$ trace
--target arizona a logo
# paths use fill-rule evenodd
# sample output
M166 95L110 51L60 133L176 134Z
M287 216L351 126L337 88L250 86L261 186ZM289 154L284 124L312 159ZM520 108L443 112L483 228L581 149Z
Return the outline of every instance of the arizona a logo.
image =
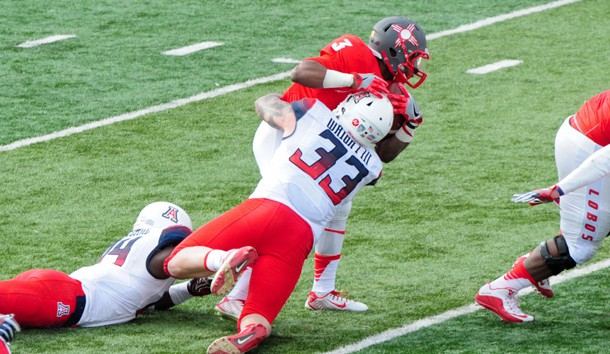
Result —
M63 303L59 302L57 304L57 317L59 317L66 316L70 314L70 306L68 305L64 305Z
M170 206L168 210L162 214L163 217L170 220L175 223L179 222L178 221L178 210L175 208Z

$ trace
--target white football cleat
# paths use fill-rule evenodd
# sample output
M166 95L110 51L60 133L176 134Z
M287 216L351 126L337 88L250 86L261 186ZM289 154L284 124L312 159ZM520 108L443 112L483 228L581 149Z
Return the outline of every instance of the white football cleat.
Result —
M239 299L231 300L227 297L224 297L220 302L215 305L214 310L219 315L228 319L237 321L241 315L244 305L244 301Z
M484 307L498 315L503 321L510 322L530 322L534 320L534 317L523 313L519 307L519 304L516 290L509 288L503 288L493 289L490 285L490 283L486 283L483 287L480 288L475 297L476 303Z
M368 310L368 306L363 303L349 299L340 292L335 290L323 295L318 295L311 290L305 304L305 307L311 310L325 310L348 311L362 312Z
M548 278L541 281L534 285L535 288L538 293L540 293L543 298L551 298L554 296L554 292L551 286L549 279Z

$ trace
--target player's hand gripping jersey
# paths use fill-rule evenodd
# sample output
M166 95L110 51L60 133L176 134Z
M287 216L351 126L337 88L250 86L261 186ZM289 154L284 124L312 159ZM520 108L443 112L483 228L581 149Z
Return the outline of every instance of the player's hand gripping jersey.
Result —
M94 327L127 322L135 318L139 311L158 301L174 282L175 278L158 279L153 276L146 267L148 258L155 254L159 250L170 244L177 244L192 232L189 228L182 226L175 226L164 229L145 229L135 230L108 248L97 264L81 268L69 275L81 281L87 300L83 314L78 324L82 327Z
M381 174L382 162L370 147L364 147L355 142L342 127L332 112L318 100L306 99L291 103L297 118L296 130L289 136L285 137L276 151L268 169L272 173L265 173L250 198L266 198L278 201L292 208L312 225L316 238L327 222L333 218L337 208L349 202L360 188L375 181Z

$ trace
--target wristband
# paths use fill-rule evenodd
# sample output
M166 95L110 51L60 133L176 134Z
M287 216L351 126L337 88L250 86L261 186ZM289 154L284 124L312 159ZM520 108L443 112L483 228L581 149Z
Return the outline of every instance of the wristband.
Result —
M348 74L333 70L327 70L323 82L322 87L325 88L351 87L354 82L354 78L352 74Z
M563 196L564 194L563 190L557 185L555 185L551 190L551 194L553 190L556 190L558 192L559 196Z
M411 143L413 139L413 135L414 129L409 127L408 127L405 122L401 127L401 128L396 131L395 136L398 140L404 143Z

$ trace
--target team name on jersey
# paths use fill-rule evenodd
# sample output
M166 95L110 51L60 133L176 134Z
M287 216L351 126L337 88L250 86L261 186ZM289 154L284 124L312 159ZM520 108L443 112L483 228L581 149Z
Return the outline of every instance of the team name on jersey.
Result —
M361 146L352 139L337 121L332 119L327 122L327 128L353 152L364 164L368 165L372 156L371 152Z

